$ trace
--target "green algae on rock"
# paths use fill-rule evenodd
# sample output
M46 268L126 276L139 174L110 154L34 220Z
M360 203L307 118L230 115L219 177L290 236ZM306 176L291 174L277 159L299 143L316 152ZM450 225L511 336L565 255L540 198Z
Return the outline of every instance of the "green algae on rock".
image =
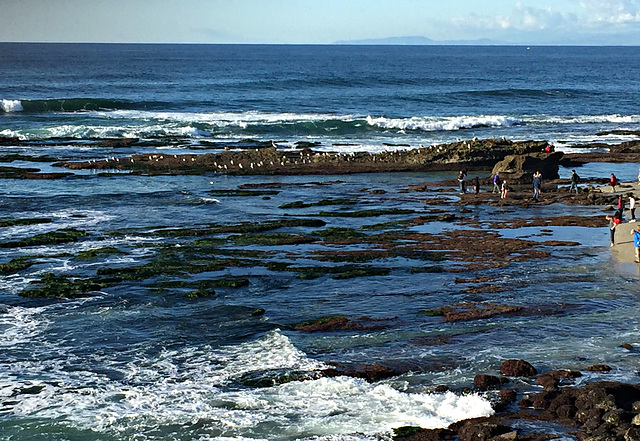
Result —
M17 241L0 243L0 248L13 248L61 244L65 243L76 242L82 237L88 236L88 233L75 229L62 229L40 234Z
M271 234L246 234L230 236L229 239L238 245L248 245L271 246L306 244L319 240L313 237L292 234L278 233L273 233Z
M444 268L440 266L428 266L424 267L415 267L411 269L411 273L413 274L426 273L441 273L446 272Z
M337 240L359 238L365 235L362 232L352 228L340 227L332 227L321 230L314 230L311 234L319 236L326 241L333 241Z
M51 223L54 221L50 218L2 218L0 221L0 228L16 226L32 225L39 224Z
M15 273L28 268L37 263L34 257L24 256L20 256L22 257L15 258L6 263L0 264L0 274L10 274Z
M353 217L357 218L362 217L374 217L386 215L396 215L411 214L416 212L412 210L404 209L390 208L392 209L377 209L354 211L347 211L325 212L320 212L317 216L332 217Z
M75 278L61 275L57 276L52 273L46 273L39 281L31 282L42 286L41 287L32 289L26 289L21 292L19 296L31 298L46 298L65 299L80 298L90 296L94 292L116 285L122 281L118 278Z
M241 197L264 196L271 196L279 194L279 191L271 190L211 190L207 192L213 196Z
M184 228L156 229L153 234L164 237L194 237L221 234L230 233L258 233L283 228L306 227L312 227L316 228L325 226L326 222L319 219L297 218L285 219L261 222L243 222L238 224L226 225L213 224L207 227L197 228Z
M102 257L111 256L109 255L127 254L116 247L104 247L102 248L91 249L87 250L78 252L75 258L78 260L93 260Z
M360 268L356 269L353 269L341 272L332 276L333 279L340 280L360 277L377 276L382 276L390 274L390 269L384 268Z
M297 201L292 203L283 204L278 207L282 209L286 209L307 208L317 206L345 205L353 205L357 203L357 201L353 199L335 198L337 199L324 199L314 203L305 203L301 201Z

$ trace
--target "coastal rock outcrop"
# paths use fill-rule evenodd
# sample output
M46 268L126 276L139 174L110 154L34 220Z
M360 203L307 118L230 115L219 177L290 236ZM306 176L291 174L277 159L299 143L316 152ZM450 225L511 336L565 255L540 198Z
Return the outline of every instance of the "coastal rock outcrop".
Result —
M640 440L640 386L614 382L596 382L580 388L565 387L554 391L544 391L525 398L517 404L522 409L536 409L533 411L510 412L506 407L493 416L463 420L453 424L447 428L431 430L412 427L395 428L395 440L410 441L459 439L463 441L487 441L546 440L556 438L557 434L533 433L516 428L515 422L519 420L528 421L538 421L537 426L542 427L547 422L560 425L573 430L570 434L581 441L631 441ZM561 376L573 371L557 371Z
M385 172L411 172L444 170L455 171L464 169L471 170L486 170L509 155L526 155L541 151L548 144L544 141L521 141L515 142L508 140L486 139L467 141L402 150L389 150L374 154L366 152L348 153L326 152L316 151L306 147L299 150L282 150L276 146L243 150L225 150L215 153L171 155L159 154L139 154L124 158L106 158L102 160L60 162L53 165L74 169L125 170L141 174L199 174L215 172L230 174L271 174L288 175L311 174L339 174Z
M559 163L563 156L563 152L555 152L549 153L539 152L521 155L509 155L495 165L492 171L492 175L498 173L501 178L506 180L511 183L527 183L531 182L533 175L536 171L540 171L544 180L559 179Z

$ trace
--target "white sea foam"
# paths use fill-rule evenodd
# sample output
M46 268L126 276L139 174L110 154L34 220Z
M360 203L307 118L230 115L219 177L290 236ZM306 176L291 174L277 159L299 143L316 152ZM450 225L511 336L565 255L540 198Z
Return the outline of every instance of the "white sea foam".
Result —
M215 127L235 126L245 128L251 125L263 125L306 122L318 122L330 120L345 121L351 121L364 118L353 115L343 115L311 113L307 114L288 112L260 112L256 111L238 112L203 112L199 113L159 112L120 110L111 112L97 112L101 117L119 119L129 119L149 121L192 123L210 124Z
M5 348L11 348L26 343L32 342L37 335L41 333L46 326L47 321L42 318L41 314L44 308L5 307L0 306L4 310L0 310L0 347Z
M419 133L438 133L455 132L465 129L483 128L506 129L516 126L548 127L572 125L597 126L617 124L621 126L640 123L640 115L578 115L570 116L548 115L525 115L521 116L491 115L413 116L397 118L382 115L378 116L349 114L274 112L159 112L127 110L86 112L86 118L96 118L95 125L90 122L43 127L33 130L13 130L2 136L17 136L23 139L40 139L64 137L79 138L100 138L117 137L150 138L158 136L172 136L197 138L226 135L238 139L264 136L264 130L271 128L279 130L284 126L302 125L295 131L309 131L314 140L319 137L341 136L339 130L343 128L352 131L362 130L369 137L370 129L415 135ZM260 134L251 134L253 128L259 129Z
M425 117L395 118L377 117L368 116L367 119L368 124L385 129L417 131L454 131L462 129L467 129L479 127L510 127L521 122L520 119L499 115L482 115L478 116L462 116L440 117L427 116Z
M10 112L18 112L23 111L23 107L21 101L17 100L10 100L2 99L0 102L0 109L1 109L5 112L9 113Z
M54 212L39 212L23 213L23 217L42 218L51 218L53 222L27 225L17 225L5 228L0 231L0 240L17 240L32 235L45 233L61 229L87 229L111 220L116 217L103 211L93 210L68 209Z
M591 124L614 123L626 124L631 123L635 124L640 123L640 115L627 115L612 114L608 115L588 115L566 116L541 115L531 116L523 118L525 122L533 124Z
M256 341L212 351L205 348L188 348L178 351L166 351L154 359L134 359L128 364L125 382L114 381L92 372L67 371L58 362L28 361L19 368L44 378L57 379L38 394L18 395L10 411L14 418L49 418L83 429L88 429L122 437L136 434L136 439L167 439L163 431L178 426L187 431L194 425L194 439L239 439L251 433L251 438L282 439L363 440L403 425L418 425L422 427L445 427L457 420L492 414L491 406L486 400L476 395L406 393L385 383L370 384L360 379L341 377L302 381L264 388L225 387L226 383L248 372L259 372L271 369L313 369L323 366L294 347L289 339L277 330ZM6 373L0 373L0 386L15 380ZM123 369L121 363L110 368Z

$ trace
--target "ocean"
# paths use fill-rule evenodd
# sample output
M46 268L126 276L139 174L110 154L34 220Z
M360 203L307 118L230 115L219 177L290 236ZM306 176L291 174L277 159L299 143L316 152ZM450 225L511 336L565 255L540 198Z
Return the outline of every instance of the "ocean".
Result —
M605 219L602 228L555 226L493 229L491 221L570 216L605 216L602 207L553 205L528 208L473 206L464 214L454 194L442 205L431 207L424 197L444 194L441 187L424 193L406 192L409 185L455 178L455 173L389 173L337 176L118 175L105 177L94 171L75 171L74 176L57 180L0 179L0 219L43 218L48 222L0 226L0 264L22 257L33 263L22 270L0 272L0 440L387 440L399 426L444 427L460 419L491 414L490 394L463 393L478 372L496 374L502 359L525 358L540 370L577 369L585 373L576 384L603 379L637 382L637 353L618 347L624 343L639 345L638 271L611 258ZM294 149L297 142L315 142L319 151L378 152L476 138L546 139L564 151L599 150L584 144L625 142L639 139L640 47L534 47L25 44L1 43L0 48L0 137L20 140L2 142L0 156L23 155L5 165L57 173L56 160L121 158L140 153L159 154L206 153L243 140L274 141L281 149ZM492 230L504 237L579 242L575 247L541 246L550 256L484 270L459 273L411 271L427 264L408 255L376 260L386 274L342 280L327 274L308 280L278 269L276 264L338 267L343 264L314 260L318 252L360 247L301 243L269 247L259 243L219 247L227 254L241 251L273 265L237 266L124 281L79 299L47 300L19 296L47 274L72 278L95 277L101 269L143 265L161 253L191 247L194 239L161 233L166 230L322 217L328 228L395 231L397 216L389 212L374 218L329 216L346 210L338 205L285 210L285 204L352 198L357 209L404 209L421 216L442 209L474 222L435 222L408 228L415 233L446 234L458 229ZM555 310L559 313L447 322L419 311L460 302L489 302ZM346 376L313 377L329 363L348 365L379 364L402 370L403 374L374 383ZM383 323L357 330L308 333L295 330L295 323L338 314ZM6 244L64 228L86 232L78 241L21 247ZM221 277L246 278L248 285L216 287L214 295L194 299L180 282L196 283ZM622 180L636 180L638 165L597 163L578 170L582 177L606 177L613 171ZM210 191L244 188L278 188L263 198L214 194ZM454 279L487 277L501 289L474 292ZM143 143L116 148L99 144L102 139L119 137L139 138ZM520 391L537 391L541 387L530 378L511 384ZM586 372L586 367L601 362L614 367L610 373ZM264 385L264 381L305 374L309 379ZM315 227L295 227L289 232L313 236ZM458 262L436 262L445 270L457 267ZM452 392L433 393L437 385L448 385ZM110 251L84 258L92 250Z

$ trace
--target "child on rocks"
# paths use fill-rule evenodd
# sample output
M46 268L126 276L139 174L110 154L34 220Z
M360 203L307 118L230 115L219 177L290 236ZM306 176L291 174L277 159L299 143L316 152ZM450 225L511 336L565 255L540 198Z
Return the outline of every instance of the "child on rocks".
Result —
M501 194L501 199L505 199L507 196L509 189L506 179L502 181Z

